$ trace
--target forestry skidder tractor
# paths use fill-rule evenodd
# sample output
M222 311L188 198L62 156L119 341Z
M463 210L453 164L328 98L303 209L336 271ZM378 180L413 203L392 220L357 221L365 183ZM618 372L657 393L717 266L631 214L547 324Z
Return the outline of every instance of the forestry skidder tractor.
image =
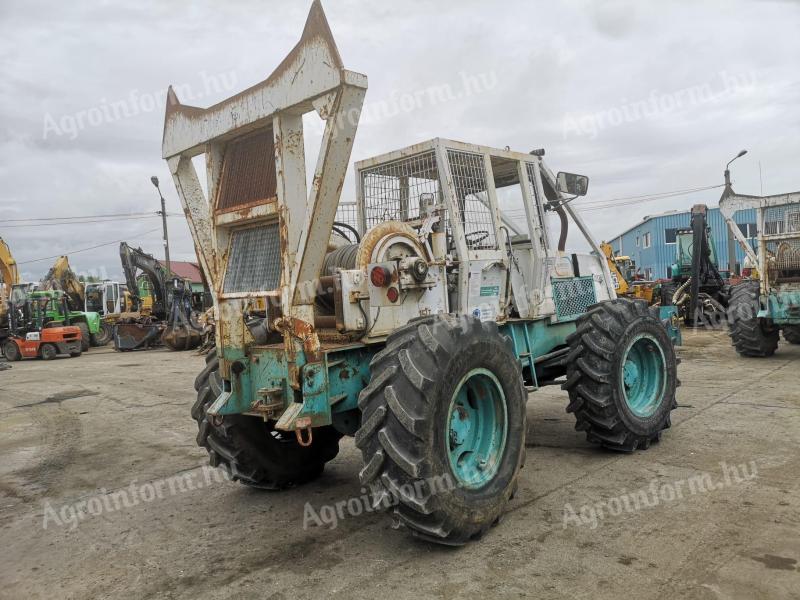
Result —
M737 241L744 250L747 262L757 266L759 279L743 281L732 287L728 307L728 318L733 345L740 355L752 357L771 357L777 349L781 329L786 342L800 345L800 192L767 196L756 196L737 194L732 189L729 164L747 152L743 150L729 162L724 173L725 187L720 200L720 211ZM756 208L758 253L754 251L734 220L735 212Z
M199 427L197 442L208 450L211 464L225 467L243 484L276 490L313 479L337 453L340 436L352 434L364 457L360 477L376 507L388 508L417 535L438 543L458 545L480 536L499 519L516 488L525 453L527 391L558 382L569 392L569 407L589 440L624 452L647 448L670 424L677 382L675 351L664 327L643 301L616 299L604 257L568 200L586 192L587 178L548 170L539 151L530 154L435 139L355 164L360 241L330 249L334 220L367 85L367 77L344 68L319 2L314 1L300 42L268 79L208 109L182 105L169 88L162 145L215 301L216 347L196 381L197 399L191 412ZM302 115L314 111L326 122L312 185L307 189ZM527 214L523 223L506 221L498 207L496 188L516 186ZM565 246L569 217L598 254L566 253ZM191 158L204 153L210 199L205 197ZM560 237L547 230L548 215L562 221Z
M679 229L676 234L676 261L670 268L671 281L662 285L661 291L662 305L667 306L672 305L676 306L686 325L693 327L720 325L725 319L729 288L719 270L716 246L708 221L708 206L698 203L691 208L691 227L684 229Z

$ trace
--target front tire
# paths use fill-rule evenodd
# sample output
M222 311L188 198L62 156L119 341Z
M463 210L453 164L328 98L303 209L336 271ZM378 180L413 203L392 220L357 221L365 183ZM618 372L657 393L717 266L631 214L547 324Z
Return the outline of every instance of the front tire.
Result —
M43 360L52 360L56 358L58 351L56 347L52 344L46 343L41 346L40 351L40 355Z
M364 466L360 473L361 483L370 487L374 507L389 510L418 537L440 544L459 545L481 536L499 520L515 490L524 459L526 423L526 396L519 362L511 349L509 337L501 335L495 323L483 323L471 317L440 316L417 319L389 335L385 348L374 356L370 364L371 380L358 397L363 419L354 441L362 451Z
M587 440L613 450L630 452L648 447L660 439L661 432L671 426L670 413L676 407L677 361L672 343L663 325L648 308L645 302L623 298L594 305L576 321L576 331L567 338L570 351L567 360L567 379L562 388L569 391L570 403L566 410L576 416L576 430L586 432Z
M222 390L223 381L219 374L219 361L215 349L206 358L207 365L194 381L198 397L190 412L198 425L197 444L208 451L210 465L225 469L233 480L249 486L271 490L279 490L305 483L321 475L325 464L338 454L340 434L330 426L313 429L313 443L307 447L299 446L294 433L275 430L272 422L266 423L261 418L241 415L225 415L217 425L205 412L217 398Z
M760 285L758 281L745 281L732 287L728 313L732 343L738 353L742 356L763 358L772 356L778 347L779 339L779 330L766 319L758 317L758 312L761 306L760 297Z
M800 325L792 325L788 326L783 326L783 336L785 340L791 344L800 344Z

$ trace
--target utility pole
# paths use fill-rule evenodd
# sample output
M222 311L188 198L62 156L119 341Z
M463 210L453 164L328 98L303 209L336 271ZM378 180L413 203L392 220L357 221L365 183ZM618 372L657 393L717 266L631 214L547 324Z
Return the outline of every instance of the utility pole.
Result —
M150 179L152 183L158 191L161 203L161 211L157 212L162 216L163 234L163 240L165 251L165 255L166 269L168 278L172 278L172 274L170 261L169 246L166 212L165 207L165 200L160 190L158 177L153 175Z

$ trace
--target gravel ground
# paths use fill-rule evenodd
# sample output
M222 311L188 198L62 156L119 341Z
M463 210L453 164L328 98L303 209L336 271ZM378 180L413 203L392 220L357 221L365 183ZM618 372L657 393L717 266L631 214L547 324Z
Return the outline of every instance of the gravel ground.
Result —
M800 389L798 385L800 346L782 345L776 357L764 360L739 358L722 334L686 332L679 375L682 381L672 427L652 449L631 455L612 454L589 445L565 412L566 394L552 387L530 395L527 458L518 493L503 521L481 541L456 550L419 543L404 530L393 530L390 517L371 513L339 519L336 527L303 526L308 507L321 514L322 507L362 495L357 478L361 458L349 438L318 482L281 493L260 492L224 480L216 470L204 468L206 453L195 445L196 428L188 413L194 399L193 380L204 358L165 351L120 353L98 348L79 358L22 362L0 372L0 490L0 598L374 598L394 592L394 597L453 598L478 596L556 598L800 598Z

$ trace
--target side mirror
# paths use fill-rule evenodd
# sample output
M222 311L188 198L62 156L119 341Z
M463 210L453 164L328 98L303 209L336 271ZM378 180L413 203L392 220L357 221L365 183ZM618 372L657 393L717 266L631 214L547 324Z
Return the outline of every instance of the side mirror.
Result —
M576 196L583 196L587 194L589 179L587 176L563 172L559 172L557 175L557 183L558 191L565 194Z

